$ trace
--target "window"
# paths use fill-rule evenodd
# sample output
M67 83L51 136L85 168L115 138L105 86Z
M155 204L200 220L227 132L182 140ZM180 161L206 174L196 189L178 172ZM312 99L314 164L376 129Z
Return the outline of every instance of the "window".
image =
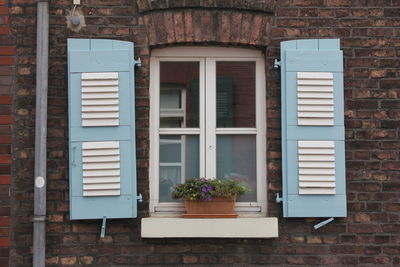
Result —
M224 179L237 179L253 191L237 199L237 212L254 212L261 213L266 211L266 125L264 60L261 52L255 50L234 48L192 47L177 47L153 50L150 63L150 205L151 213L178 212L183 210L182 202L171 199L171 188L189 178L206 177Z

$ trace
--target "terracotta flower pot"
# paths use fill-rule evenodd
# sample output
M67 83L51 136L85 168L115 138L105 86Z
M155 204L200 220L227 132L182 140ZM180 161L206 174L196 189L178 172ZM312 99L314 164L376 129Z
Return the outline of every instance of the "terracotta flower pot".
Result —
M235 199L218 197L216 197L210 201L192 200L185 200L186 214L183 214L183 217L188 218L233 218L239 216L234 211Z

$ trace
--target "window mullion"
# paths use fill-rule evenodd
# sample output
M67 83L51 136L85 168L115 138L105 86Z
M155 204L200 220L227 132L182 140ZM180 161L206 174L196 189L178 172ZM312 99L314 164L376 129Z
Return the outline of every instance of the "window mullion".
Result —
M206 116L205 114L206 106L205 94L206 90L206 71L205 60L203 57L200 61L199 84L199 126L200 130L199 143L199 151L200 153L199 158L200 174L199 172L200 177L205 177L206 175L206 133L206 126L205 128Z
M216 114L216 60L212 58L206 58L206 81L205 104L205 126L206 134L205 132L206 144L206 176L212 178L216 178Z

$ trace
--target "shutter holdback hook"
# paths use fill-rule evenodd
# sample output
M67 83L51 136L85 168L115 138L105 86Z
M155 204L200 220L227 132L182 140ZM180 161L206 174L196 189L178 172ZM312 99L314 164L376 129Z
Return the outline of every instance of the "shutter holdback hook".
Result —
M275 198L276 203L280 203L283 202L283 198L279 196L281 195L278 193L276 193L276 200Z
M273 66L276 70L277 69L281 67L281 60L280 62L277 58L276 60L275 58Z
M334 220L334 217L332 217L319 223L315 225L314 224L314 229L316 230L326 225Z
M142 62L141 64L141 59L139 56L138 60L135 60L134 58L134 66L141 67Z
M106 216L103 216L102 224L101 228L101 232L100 237L102 240L105 236L106 230Z

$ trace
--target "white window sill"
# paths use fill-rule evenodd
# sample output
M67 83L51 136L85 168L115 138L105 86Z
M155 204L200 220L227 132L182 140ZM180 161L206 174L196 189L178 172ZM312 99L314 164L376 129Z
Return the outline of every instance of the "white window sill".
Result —
M155 217L150 217L148 218L143 218L142 221L141 234L142 238L278 238L278 221L276 217L230 218L212 218L199 219Z

